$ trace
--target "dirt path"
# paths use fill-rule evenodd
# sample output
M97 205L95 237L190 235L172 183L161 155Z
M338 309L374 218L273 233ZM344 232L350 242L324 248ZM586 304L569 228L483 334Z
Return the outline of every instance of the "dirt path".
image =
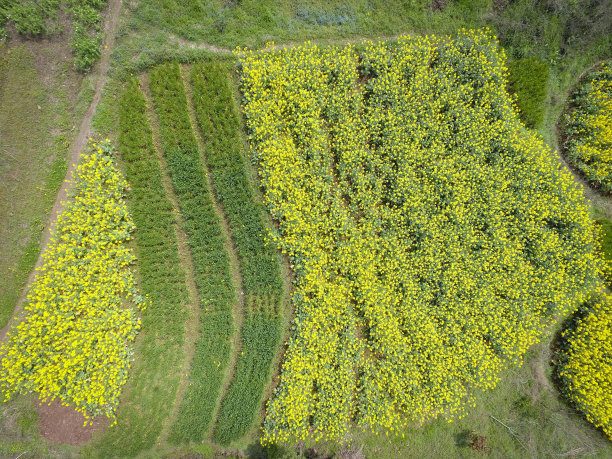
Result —
M0 330L0 342L4 341L7 332L19 316L28 292L35 279L37 271L42 267L44 260L43 256L49 245L51 234L54 232L58 216L63 210L72 184L70 180L79 160L80 154L86 146L90 135L90 127L93 116L100 101L103 88L108 78L108 72L110 64L110 53L114 43L118 20L123 0L109 0L108 12L103 27L105 39L101 51L101 57L93 72L98 76L93 99L83 119L76 137L72 145L66 176L58 193L50 214L49 221L44 230L40 254L17 303L14 310L13 316L5 327Z
M376 37L355 37L336 39L327 39L311 40L310 42L315 45L319 44L323 46L332 45L360 44L369 41L381 41L394 40L401 36L410 35L409 32L402 33L388 36ZM201 42L199 43L183 39L174 35L169 35L170 40L176 43L181 47L204 50L219 54L232 54L234 50L227 48L219 47L212 44ZM279 50L303 45L305 41L289 42L281 44L275 44L271 46L264 46L260 48L254 48L253 51L271 52Z

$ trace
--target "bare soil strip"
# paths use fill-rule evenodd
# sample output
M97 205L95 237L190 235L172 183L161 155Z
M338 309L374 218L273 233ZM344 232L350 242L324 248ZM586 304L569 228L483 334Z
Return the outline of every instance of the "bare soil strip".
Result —
M162 174L162 180L165 192L172 206L174 215L176 219L175 233L177 238L179 257L181 261L181 265L186 277L186 283L189 299L187 306L188 316L185 325L185 338L183 346L183 359L180 370L181 375L175 398L169 417L164 420L159 439L159 443L166 443L170 429L177 417L187 387L188 377L195 352L195 344L199 336L199 324L201 311L200 304L200 298L198 293L194 274L195 270L192 255L188 243L188 237L184 228L184 220L181 213L177 198L174 193L166 162L161 149L161 142L159 136L159 122L157 116L152 108L149 75L145 74L141 79L141 87L147 102L147 114L152 131L155 150Z
M231 341L230 356L217 402L213 413L211 425L206 435L210 436L217 423L217 419L220 406L235 373L240 347L240 337L245 314L246 302L242 277L240 271L240 265L235 244L232 238L229 222L215 192L210 171L206 162L204 142L197 121L192 96L192 90L188 75L188 67L180 66L181 72L186 92L188 113L193 131L197 142L200 155L200 160L205 170L205 176L212 198L213 206L219 220L222 232L225 240L224 247L229 257L230 271L234 288L238 300L234 305L233 316L235 331Z
M50 214L49 221L43 233L43 240L40 253L33 270L30 274L28 281L15 307L13 315L7 326L0 330L0 343L4 340L7 332L16 320L23 308L23 303L31 286L35 279L37 272L43 264L43 256L49 245L51 234L54 232L58 216L63 210L72 185L71 179L81 153L87 145L90 134L90 128L92 119L102 95L102 90L108 78L108 72L110 64L110 54L114 43L118 20L123 0L109 0L109 6L103 28L105 38L101 51L101 59L92 72L97 75L97 80L93 99L83 119L76 137L72 145L67 172Z

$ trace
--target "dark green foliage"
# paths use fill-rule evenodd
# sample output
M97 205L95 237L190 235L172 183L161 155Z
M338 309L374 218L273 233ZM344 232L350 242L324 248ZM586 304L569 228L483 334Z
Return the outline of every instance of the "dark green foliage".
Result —
M254 197L245 169L247 167L242 152L242 141L239 134L240 122L228 81L227 71L218 63L196 64L192 70L193 98L200 130L205 141L207 162L211 172L215 191L225 210L240 259L242 276L246 293L261 296L272 296L279 302L282 291L282 283L280 275L279 261L272 247L265 244L266 229L262 219L264 210Z
M66 7L73 18L73 40L74 62L77 69L83 71L88 71L99 57L102 38L100 25L102 20L100 11L105 8L107 0L67 0ZM0 38L6 34L5 26L6 22L12 22L19 33L28 36L51 35L57 31L61 31L61 26L57 23L57 13L61 5L60 0L0 0Z
M176 422L171 429L170 440L175 443L186 441L201 441L210 424L223 379L224 370L229 358L230 340L233 333L232 305L236 301L231 279L228 254L225 250L223 233L214 209L211 192L208 188L203 167L188 115L186 97L178 64L174 63L160 66L151 71L151 88L160 123L160 134L163 150L184 220L194 265L196 285L202 302L203 309L200 322L200 336L196 344L196 350L191 370L189 385Z
M495 27L502 46L510 51L512 56L519 58L535 56L555 62L562 57L593 46L600 46L609 50L612 43L612 23L609 19L612 14L612 2L596 0L495 0L493 14L488 14L488 21Z
M68 4L71 12L74 18L74 29L73 34L74 50L75 56L74 60L76 68L82 71L88 71L100 55L100 48L102 41L101 27L100 26L102 19L100 12L106 5L107 0L69 0Z
M49 27L49 23L52 19L56 19L60 1L56 0L0 0L0 27L3 27L6 22L10 21L14 24L15 28L20 34L30 36L37 36L48 33Z
M107 432L98 443L92 446L95 453L101 456L115 456L119 450L122 456L131 457L153 446L160 432L163 420L167 418L174 399L180 375L176 371L181 359L181 350L184 338L185 302L187 298L185 275L180 266L172 207L165 193L160 168L154 150L151 131L146 114L146 103L135 79L130 79L121 98L119 110L120 122L119 142L121 156L125 163L125 174L130 186L128 204L137 229L135 233L137 259L141 291L150 297L151 303L142 314L142 327L140 335L136 342L135 361L118 413L118 423Z
M547 85L549 77L549 66L547 62L536 58L522 58L508 61L509 77L509 91L516 94L519 111L521 118L526 125L531 128L538 128L542 124L544 113L544 104L547 93Z
M280 339L281 324L280 319L261 311L249 313L243 325L241 344L242 353L239 357L235 374L221 405L217 424L213 437L216 442L225 445L245 435L250 430L257 412L261 408L263 391L268 382L272 361L277 352Z

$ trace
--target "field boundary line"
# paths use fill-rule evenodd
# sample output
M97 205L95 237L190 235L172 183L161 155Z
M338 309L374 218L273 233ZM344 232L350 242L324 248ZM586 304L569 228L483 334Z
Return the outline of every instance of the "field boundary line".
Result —
M8 330L14 325L23 309L23 305L31 286L35 280L37 273L43 265L43 255L47 250L52 234L55 230L58 217L63 210L72 186L72 177L80 158L80 154L86 147L90 133L92 119L102 96L102 91L107 81L110 65L110 54L114 44L119 15L122 5L122 0L109 0L108 11L103 27L105 37L100 50L100 59L95 68L97 79L93 98L79 128L78 135L73 139L65 177L59 190L54 204L51 210L47 224L43 230L41 246L38 258L33 269L30 273L26 284L14 308L13 315L4 328L0 329L0 344L4 341Z
M283 49L290 48L302 45L307 41L313 45L321 46L357 44L361 44L367 41L375 42L380 41L394 40L401 36L406 36L416 34L413 32L403 32L394 35L374 37L358 36L336 39L331 38L327 39L323 38L307 40L296 42L291 42L275 44L271 46L264 46L257 48L248 48L254 52L273 52ZM233 50L228 48L217 46L213 44L204 42L196 42L184 39L173 34L169 34L170 41L177 43L180 48L196 49L208 51L215 54L226 55L233 54Z
M187 111L192 129L198 148L199 157L207 184L211 194L211 200L225 240L224 246L229 258L230 272L234 289L236 293L236 300L232 313L235 331L230 343L230 353L222 383L206 436L210 438L217 424L217 419L221 403L234 376L237 367L238 355L241 349L241 338L247 305L244 289L244 284L240 269L240 262L235 244L225 211L216 194L205 152L205 145L197 122L193 100L193 90L188 76L185 75L186 66L179 65L182 81L185 89L187 104Z
M147 116L151 128L155 153L160 166L162 181L166 194L172 206L172 212L175 218L175 232L181 265L185 273L186 285L189 296L187 307L188 316L185 323L185 338L183 344L183 359L180 370L180 376L174 402L169 415L162 423L162 429L158 439L159 443L166 443L171 427L178 416L179 410L187 387L188 377L195 352L195 344L199 336L199 325L201 312L200 299L195 280L195 270L192 255L188 243L188 236L184 228L184 220L180 211L180 207L169 176L168 167L162 153L159 135L159 123L157 115L153 109L150 87L149 75L145 73L140 80L143 94L147 103Z

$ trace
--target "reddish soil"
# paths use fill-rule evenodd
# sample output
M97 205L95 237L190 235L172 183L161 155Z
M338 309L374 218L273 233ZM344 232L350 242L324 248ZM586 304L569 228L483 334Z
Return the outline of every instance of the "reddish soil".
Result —
M88 442L96 431L107 428L110 422L108 418L100 416L96 417L91 425L88 423L84 426L86 419L83 415L72 408L61 405L61 403L56 400L49 403L44 403L40 402L36 409L39 417L40 433L43 438L53 443L63 443L73 445L80 445Z

